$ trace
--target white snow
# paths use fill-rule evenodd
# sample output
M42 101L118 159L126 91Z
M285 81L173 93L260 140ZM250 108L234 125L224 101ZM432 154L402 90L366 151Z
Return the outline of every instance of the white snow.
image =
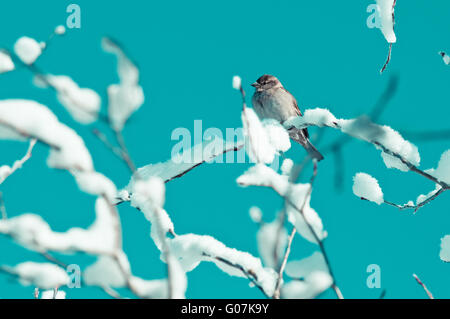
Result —
M76 180L77 184L82 191L92 195L101 196L105 196L111 204L116 202L117 191L116 187L112 181L100 173L96 172L82 172L75 171L73 174Z
M282 298L291 299L311 299L316 297L330 287L332 283L332 277L327 273L322 272L314 272L307 276L304 281L291 281L283 286L281 290L281 294Z
M151 177L146 180L139 180L135 183L133 191L131 198L132 205L139 207L145 205L145 201L149 201L154 205L158 207L163 207L165 199L165 186L164 182L161 178L157 177Z
M36 143L36 139L32 139L30 142L28 149L25 155L20 159L15 161L13 165L11 167L7 165L0 166L0 185L12 174L17 170L21 168L26 161L31 157L31 152L34 147Z
M52 290L48 290L42 291L41 298L39 299L66 299L66 292L62 290L57 290L55 296L55 291L54 289Z
M317 108L312 110L306 110L304 116L294 117L284 123L284 127L288 129L294 127L301 129L310 126L326 126L338 129L351 136L368 142L374 144L376 148L381 149L377 144L381 144L388 150L401 156L402 158L415 166L420 166L420 155L416 146L405 140L399 133L388 126L382 126L374 123L367 117L363 116L356 119L336 119L328 110ZM409 171L408 167L397 158L382 151L381 154L387 168L396 168L402 171Z
M169 298L169 280L167 279L145 280L138 277L132 276L129 281L133 287L133 291L141 298L159 299L165 299ZM177 299L184 299L187 286L187 279L186 275L177 259L174 257L170 257L169 264L170 273L172 298Z
M357 173L353 179L353 193L357 196L376 203L379 205L384 202L384 196L382 191L379 185L377 180L368 174L364 173Z
M278 121L271 119L263 119L262 123L267 135L270 143L276 151L287 152L291 147L289 134L286 130Z
M320 271L323 272L328 273L328 268L322 253L316 251L310 256L306 258L299 260L289 261L286 266L285 272L289 277L297 279L305 278L312 273L316 271Z
M162 279L146 280L139 277L131 276L130 279L130 283L133 287L133 291L141 298L156 299L165 299L169 298L169 283L168 279ZM177 299L184 299L187 286L187 278L178 261L173 257L171 257L168 264L170 266L172 298Z
M177 299L184 299L188 284L186 274L177 257L170 253L169 255L169 259L167 262L171 276L172 298Z
M158 177L152 177L147 180L137 180L133 185L131 192L131 204L132 206L140 209L144 214L144 215L151 224L151 237L160 251L163 247L163 241L166 240L166 234L174 229L174 226L167 212L162 208L165 200L165 188L164 181Z
M142 278L134 276L130 278L130 282L133 286L134 290L141 298L152 299L168 299L168 283L167 279L144 280Z
M30 65L34 63L39 56L41 55L42 51L41 47L37 41L31 38L25 36L20 38L16 42L14 46L14 51L19 58L26 64Z
M66 33L66 28L62 25L60 25L56 27L54 31L54 33L58 35L62 35Z
M85 269L83 273L83 278L86 285L93 286L106 286L119 288L125 286L126 282L126 279L117 262L115 259L109 256L104 255L98 257L96 261ZM127 258L126 260L127 270L129 270L129 264Z
M45 106L31 100L2 100L0 103L0 139L16 139L20 136L30 138L35 138L51 146L51 150L47 162L50 167L56 168L75 169L89 171L93 170L93 166L92 159L83 141L74 130L59 122L55 115ZM17 132L13 136L11 132Z
M55 288L66 285L69 281L69 277L64 269L60 268L60 267L50 263L45 263L25 262L15 266L11 268L11 271L20 277L21 282L26 285L32 285L41 289L50 289Z
M327 109L319 108L309 109L305 110L303 116L292 117L283 123L284 127L288 129L289 128L294 126L300 129L304 128L308 126L329 127L336 127L337 120L333 114Z
M30 249L38 251L44 250L64 252L74 252L78 251L95 254L109 254L114 252L117 248L116 219L112 216L111 207L103 198L99 197L96 202L96 218L94 222L88 229L72 228L65 232L53 232L50 227L39 215L29 214L25 214L3 220L0 220L0 233L10 236L22 245Z
M436 188L427 194L425 195L426 194L419 195L417 199L416 200L416 205L418 205L424 202L431 197L437 193L442 187L438 184L436 184Z
M250 208L249 213L251 220L255 223L261 223L262 219L262 212L260 208L255 206L254 206Z
M203 236L192 234L186 234L174 238L169 241L171 253L179 260L181 266L185 272L191 271L197 267L201 261L207 261L215 263L221 270L232 276L242 277L247 278L247 275L243 273L241 269L245 270L251 277L265 291L267 295L272 296L274 291L277 275L273 269L263 267L260 259L256 258L250 254L226 247L223 243L209 236Z
M450 56L444 52L443 51L439 51L438 54L442 57L443 61L446 65L450 65ZM1 61L0 64L1 66ZM1 71L1 67L0 69Z
M15 69L15 66L10 56L6 51L0 50L0 74L5 73L11 71Z
M118 45L110 39L104 38L102 42L103 49L107 52L115 54L117 58L119 79L120 83L110 85L107 90L109 103L108 106L108 114L111 122L115 130L121 131L129 117L136 111L139 109L144 102L144 95L142 87L139 84L139 71L135 64L129 59Z
M428 170L426 172L435 177L439 180L448 184L450 184L450 150L447 150L442 154L437 168Z
M259 229L257 233L258 252L265 266L275 269L279 266L279 262L284 255L288 240L288 235L285 227L282 227L280 235L277 246L277 239L280 223L277 219L274 222L268 223L263 224ZM275 246L276 244L278 249L276 249L278 258L276 261L274 257Z
M450 235L447 235L442 238L441 237L440 254L440 259L445 262L450 262Z
M234 76L232 82L232 87L237 90L240 90L242 83L241 78L238 76Z
M97 120L99 111L101 106L101 98L96 92L91 89L85 88L80 88L69 76L64 76L46 75L45 78L52 87L58 92L57 97L59 101L71 115L77 121L84 124L89 124Z
M312 227L319 240L324 240L327 236L327 232L323 228L322 220L318 214L310 205L311 196L308 196L304 205L303 212L304 217L295 209L290 205L287 206L288 217L288 221L296 228L298 233L304 238L312 243L318 244L315 237L308 227L308 223ZM298 186L305 186L301 184L297 184L295 188L293 188L290 198L296 203L296 207L301 208L303 204L303 199L308 190L303 187ZM309 188L309 184L305 187Z
M303 259L289 262L286 266L286 273L289 277L297 279L285 284L282 289L282 297L292 299L292 298L305 299L309 299L315 297L330 287L332 283L332 278L329 274L323 255L319 252L315 252L310 256Z
M291 205L287 205L288 216L288 220L296 227L299 234L310 242L316 243L315 237L311 232L305 220L298 210L304 207L303 212L308 222L313 228L320 240L326 237L326 233L323 229L322 221L315 210L310 207L310 196L307 196L310 188L310 184L291 184L288 180L289 176L277 174L273 169L262 164L256 164L237 179L237 183L242 186L261 186L273 188L279 195L288 198L297 207L295 208Z
M234 149L241 148L243 144L242 140L236 143L232 142L226 142L218 137L213 140L198 144L191 148L183 151L183 153L174 156L168 161L160 163L147 165L138 169L131 179L127 189L129 192L131 190L136 180L145 180L152 176L159 177L164 181L167 182L178 176L182 175L203 162L211 162L214 158ZM193 156L193 154L202 154L202 156Z
M266 166L263 164L257 164L251 167L242 175L237 179L237 183L242 186L260 186L269 187L273 188L276 192L282 196L284 196L287 194L289 186L288 178L277 173L271 168Z
M341 128L342 132L346 133L352 136L366 141L373 144L379 143L389 150L399 155L404 159L415 166L420 166L420 155L416 146L405 140L403 138L399 133L388 126L383 126L375 124L365 117L361 117L357 119L347 120L338 120L338 123ZM408 167L397 158L382 151L381 154L385 164L389 168L395 168L404 171L409 171ZM380 146L374 145L378 148Z
M271 142L269 135L254 110L250 108L245 108L242 112L242 118L245 141L245 149L251 161L257 163L264 163L268 164L272 163L275 157L277 150Z
M294 166L294 162L290 159L288 158L284 160L281 167L281 171L283 175L290 176L293 168Z
M381 30L385 38L388 43L396 43L396 36L394 32L394 27L393 14L394 10L393 6L395 0L376 0L377 5L381 20Z

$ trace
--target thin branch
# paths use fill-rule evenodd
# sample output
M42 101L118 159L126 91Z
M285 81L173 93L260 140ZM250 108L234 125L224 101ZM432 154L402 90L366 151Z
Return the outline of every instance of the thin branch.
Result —
M417 167L405 159L399 154L388 149L383 145L378 142L374 141L371 142L371 143L381 148L383 152L390 155L395 157L401 161L404 164L412 171L432 181L437 184L438 184L444 189L449 189L450 185L440 180L426 172L421 170Z
M282 263L278 274L278 278L276 283L275 290L273 297L275 299L279 299L280 297L280 292L282 284L284 271L289 257L293 240L296 233L296 229L294 226L289 237L288 243Z
M114 132L119 146L122 151L122 157L124 161L125 161L131 172L132 173L136 172L136 167L132 160L128 150L124 139L121 131L117 130L113 130Z
M281 240L282 236L282 232L284 228L287 215L287 202L286 198L283 198L284 202L284 205L280 215L280 222L277 231L273 254L275 263L279 262L278 250ZM292 183L294 183L298 180L306 165L311 159L309 156L306 156L301 164L297 165L293 167L289 177L291 184L289 184L289 188L292 188ZM290 189L289 190L287 193L289 193ZM281 267L281 264L278 266ZM277 269L280 270L280 268Z
M430 299L434 299L434 298L431 292L427 289L426 285L422 282L416 274L413 274L413 276L418 284L422 287L429 298Z
M39 288L35 288L34 290L34 294L33 292L34 299L39 299L39 295L40 291Z
M106 135L104 133L97 129L93 129L92 132L109 150L122 160L124 160L124 155L122 149L113 145L108 139Z
M389 47L388 56L386 61L384 65L380 71L380 75L381 74L384 72L388 65L391 59L393 43L389 43ZM392 8L392 17L393 27L393 31L395 31L395 11L396 1L398 0L394 0Z
M59 260L53 256L48 252L46 251L42 251L44 252L40 252L41 256L43 257L50 262L55 264L63 268L67 268L68 266L67 264Z
M83 104L76 100L74 100L72 96L64 89L57 88L38 67L34 64L29 65L24 63L18 58L14 54L15 60L18 61L34 75L57 94L62 94L67 99L74 105L76 105L78 109L85 113L89 115L97 118L103 122L109 124L109 120L108 116L93 110L86 108Z
M380 75L381 74L384 72L388 65L391 59L392 52L392 48L393 44L391 43L389 43L388 55L385 63L380 71Z
M200 162L183 172L167 180L165 180L165 183L169 182L175 179L179 178L183 176L192 170L208 161L210 159L206 159L201 162ZM240 150L244 147L244 144L243 143L237 145L232 148L228 149L224 149L222 153L221 154L217 154L217 156L225 154L229 152L236 152Z
M203 256L216 259L217 260L224 263L229 266L235 268L239 270L249 279L251 283L257 287L267 298L271 298L270 297L258 283L257 284L258 279L255 273L251 270L247 270L241 265L232 263L232 262L227 260L222 257L214 257L203 252Z
M45 250L44 252L40 252L41 256L42 256L47 260L50 262L55 264L67 270L68 264L58 259ZM115 299L123 299L123 297L121 297L119 293L110 287L105 285L102 285L98 287L103 290L106 294ZM82 272L81 275L82 277Z
M108 126L115 134L116 139L119 145L122 152L120 157L124 160L131 172L134 173L136 168L130 156L121 132L114 129L108 116L103 114L99 112L88 109L81 103L73 99L71 95L64 89L57 88L47 77L35 64L28 65L24 63L14 55L16 61L17 60L50 88L54 90L57 94L61 94L65 96L65 98L69 99L73 105L76 105L78 109L84 112L89 115L93 116L97 118L108 125ZM115 151L112 152L117 155ZM105 142L102 138L101 140ZM107 147L110 149L112 147ZM98 135L95 136L99 137Z
M4 176L0 176L0 184L16 171L21 168L24 164L26 162L31 158L32 152L33 149L37 141L37 140L33 138L34 139L30 140L29 146L25 155L20 159L15 161L10 169Z
M424 201L423 201L416 205L411 205L407 204L401 205L390 202L385 200L384 203L391 206L395 207L401 210L412 209L414 209L414 212L416 212L422 207L429 203L435 199L440 195L448 189L440 188L438 191Z
M300 213L308 228L312 234L315 240L318 244L321 252L323 256L329 273L332 279L332 283L331 287L332 287L336 295L339 299L343 299L343 296L336 282L336 278L333 272L330 261L323 242L318 235L313 227L309 222L304 214L304 207L300 208L290 199L286 196L285 198L292 207ZM312 189L312 184L314 181L317 174L317 161L314 161L314 172L310 182L311 186L309 189L308 194L305 199L306 203L306 198L311 195Z

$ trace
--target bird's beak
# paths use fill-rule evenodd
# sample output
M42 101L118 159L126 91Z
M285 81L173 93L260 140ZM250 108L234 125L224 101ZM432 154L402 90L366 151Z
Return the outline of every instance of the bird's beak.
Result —
M250 85L256 88L259 88L260 87L259 83L255 82L256 83L253 83Z

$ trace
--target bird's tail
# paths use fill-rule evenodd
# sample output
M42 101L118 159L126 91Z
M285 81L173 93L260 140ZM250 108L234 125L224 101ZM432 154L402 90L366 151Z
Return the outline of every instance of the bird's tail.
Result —
M318 161L320 161L324 159L323 155L315 148L309 140L307 134L306 136L303 130L294 129L290 129L292 130L289 130L289 135L291 139L292 139L303 146L306 150L311 158L315 159Z
M317 160L318 161L320 161L324 159L323 155L316 149L308 139L306 139L306 142L304 146L310 157Z

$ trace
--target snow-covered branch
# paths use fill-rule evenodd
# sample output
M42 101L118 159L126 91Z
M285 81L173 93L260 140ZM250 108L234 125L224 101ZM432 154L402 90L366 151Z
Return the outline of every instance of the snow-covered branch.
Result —
M25 285L32 285L41 289L51 289L62 286L67 285L69 281L69 277L64 269L50 263L46 263L24 262L13 267L7 266L0 266L0 271L16 277Z
M385 63L379 73L383 73L387 67L391 59L392 49L393 43L396 43L396 36L394 31L395 23L395 15L394 13L397 0L376 0L377 4L378 11L381 19L381 31L389 45L388 55Z
M437 171L437 175L433 170L423 170L419 168L420 162L420 155L416 146L404 139L399 133L388 126L384 126L378 125L372 122L366 117L362 117L355 119L336 119L332 113L325 109L305 110L305 116L301 117L296 117L288 120L284 124L287 129L294 126L298 128L304 128L310 126L329 127L338 129L352 137L371 143L377 149L381 151L381 156L387 168L395 168L404 172L411 171L427 179L441 187L425 198L421 197L416 205L409 203L405 205L397 205L390 202L385 203L402 209L411 208L416 210L434 199L446 190L450 189L450 184L447 180L447 171L443 168ZM446 168L449 155L444 153L439 165ZM366 197L363 199L371 199Z
M14 162L12 166L11 167L7 165L0 166L0 185L11 175L17 170L21 168L25 162L29 160L31 157L32 151L35 145L37 140L35 139L31 139L29 146L25 155L20 159Z

